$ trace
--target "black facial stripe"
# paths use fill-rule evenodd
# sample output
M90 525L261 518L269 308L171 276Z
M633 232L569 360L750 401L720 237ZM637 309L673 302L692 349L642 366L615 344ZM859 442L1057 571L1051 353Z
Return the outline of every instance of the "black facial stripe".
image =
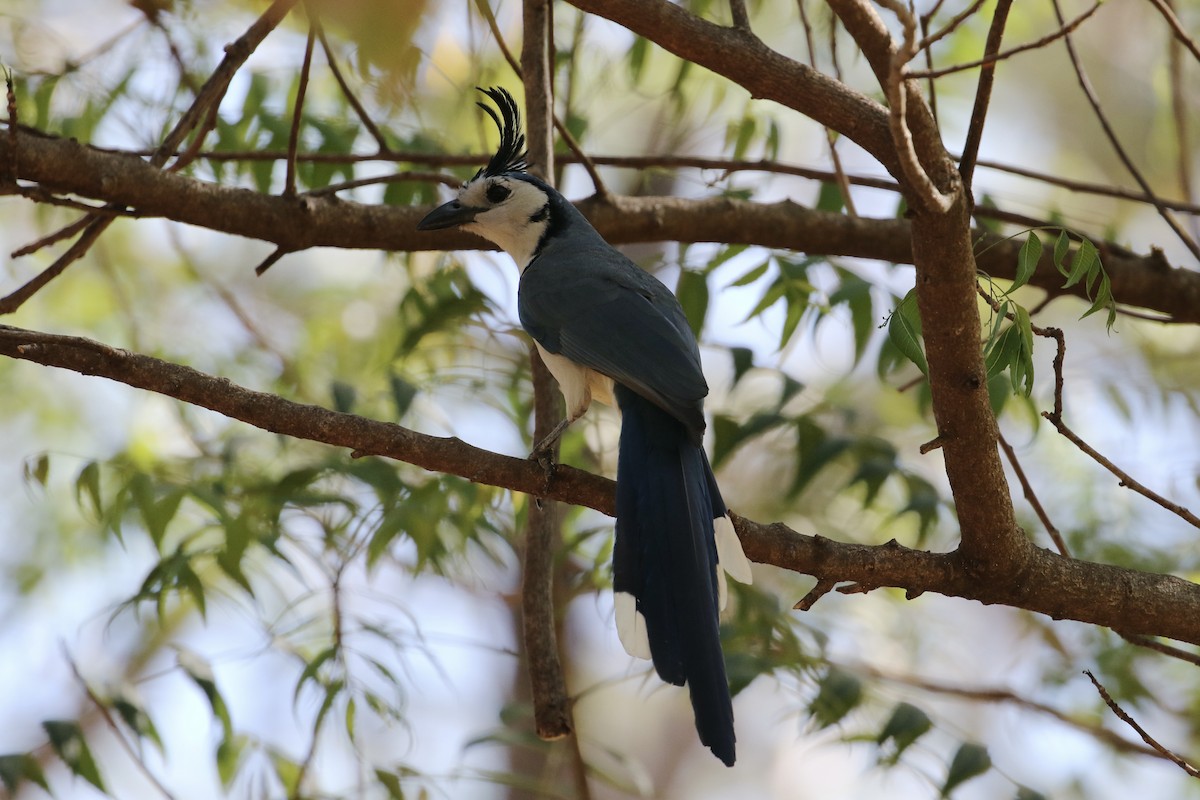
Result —
M537 223L548 219L550 212L549 203L544 205L530 217L530 222Z

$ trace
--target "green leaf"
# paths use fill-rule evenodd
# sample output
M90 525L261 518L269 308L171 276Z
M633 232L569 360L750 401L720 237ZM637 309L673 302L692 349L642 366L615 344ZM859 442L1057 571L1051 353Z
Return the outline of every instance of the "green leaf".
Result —
M208 661L193 651L178 646L176 650L178 666L195 682L207 699L215 717L221 724L226 743L232 739L233 733L231 718L226 704L217 686L214 673Z
M190 595L202 618L206 618L206 600L205 589L199 577L192 567L190 562L185 556L177 560L175 564L177 568L176 575L180 589Z
M784 323L781 330L779 349L786 347L808 308L808 293L799 294L788 290L785 294L786 302L786 313Z
M897 469L897 454L895 448L889 443L880 439L865 439L854 448L859 460L859 466L855 474L847 483L847 487L862 483L867 491L863 501L863 507L869 507L877 496L883 484Z
M86 780L102 792L106 791L95 761L78 723L74 721L65 721L49 720L41 723L49 738L51 745L56 753L74 774Z
M1070 238L1065 230L1060 230L1054 246L1053 257L1053 262L1057 270L1066 277L1068 270L1065 264L1065 259L1069 252L1070 248Z
M100 492L100 468L98 462L92 461L83 467L75 481L76 500L79 505L83 506L83 497L86 496L91 505L91 511L98 517L103 516L103 505Z
M794 497L802 491L818 472L846 451L853 444L849 438L842 436L831 436L822 428L806 416L796 420L796 449L800 456L793 482L788 495Z
M140 738L149 740L156 748L160 754L164 753L164 747L160 736L152 720L139 701L127 694L117 694L110 699L109 703L129 728Z
M356 403L357 397L357 390L352 386L341 381L335 380L331 386L331 395L334 409L339 412L344 413L351 413Z
M736 385L741 379L753 366L753 352L749 348L741 347L731 347L729 350L733 363L734 372L733 385Z
M750 146L757 131L757 120L750 116L745 116L734 127L732 124L727 135L727 142L733 140L733 149L732 158L737 161L743 158Z
M714 415L713 426L714 439L712 455L712 464L714 469L721 464L744 442L772 428L785 424L787 420L778 414L762 412L754 415L744 423L739 424L726 415Z
M1011 368L1020 355L1021 341L1020 334L1015 325L1009 325L985 352L985 362L988 380Z
M44 790L50 792L41 766L37 759L27 753L12 754L0 755L0 778L10 796L17 797L18 790L23 782L28 781L34 782Z
M245 758L247 739L243 736L235 736L222 739L216 751L216 764L219 778L223 787L228 789L240 770Z
M841 286L829 298L830 307L845 304L850 313L852 329L854 337L855 365L860 361L873 334L875 326L872 316L874 310L870 290L870 284L856 275L839 269L842 280Z
M1099 263L1098 251L1090 241L1085 239L1081 243L1079 248L1076 252L1066 281L1062 288L1069 288L1088 276Z
M345 681L341 679L336 679L326 684L324 697L315 719L314 724L314 730L319 730L323 723L325 718L332 707L334 702L345 688Z
M393 401L396 408L396 419L401 420L410 407L418 392L418 387L394 372L389 375L389 385Z
M921 342L921 322L916 300L915 288L908 292L891 316L888 323L888 333L890 339L901 353L919 368L923 374L928 374L928 366Z
M627 65L632 81L635 85L640 82L649 49L649 41L645 38L641 36L635 36L627 57Z
M1033 386L1034 373L1033 350L1033 338L1032 325L1028 310L1019 305L1015 305L1015 326L1020 336L1020 350L1012 372L1012 377L1014 390L1019 390L1019 384L1024 381L1024 396L1030 396Z
M36 459L25 459L23 467L24 478L27 482L32 481L45 488L47 482L50 465L49 455L45 453L41 453Z
M1016 794L1013 800L1048 800L1048 798L1043 794L1024 786L1019 786Z
M862 684L858 679L849 673L837 668L830 668L824 677L820 679L817 694L810 704L809 710L818 729L823 729L840 721L861 702L863 694Z
M936 488L924 478L914 474L905 474L904 478L908 494L908 501L905 506L898 511L896 517L911 512L916 514L919 520L918 537L918 544L923 545L927 536L937 521L941 500Z
M706 278L703 273L686 269L681 271L676 293L694 335L699 338L702 329L709 304L709 291Z
M893 742L895 749L883 761L894 765L906 749L932 728L932 721L924 711L908 703L899 703L894 709L890 717L876 738L876 742L882 746L889 741Z
M748 245L742 244L723 245L717 253L705 266L702 271L706 276L723 264L742 253L747 249Z
M148 534L156 547L161 550L167 528L174 517L186 492L182 487L157 487L149 476L140 473L133 476L128 485L129 490Z
M337 646L331 646L321 651L307 662L295 685L293 693L293 707L298 702L299 696L305 684L309 681L319 682L318 671L323 664L338 653Z
M770 260L768 259L761 264L749 270L736 280L729 285L731 286L745 286L755 282L763 276L770 265Z
M1035 272L1042 253L1042 244L1036 233L1031 231L1027 239L1019 251L1017 268L1015 278L1009 291L1015 290L1027 284Z
M1112 296L1110 278L1106 273L1101 273L1099 282L1099 286L1092 304L1081 316L1081 320L1103 309L1109 310L1108 326L1110 330L1115 319L1115 308Z
M831 212L838 212L842 210L844 206L844 200L841 188L838 183L831 181L821 181L819 193L816 205L816 209L820 211Z
M390 800L405 800L405 796L400 783L400 778L395 773L389 772L379 769L374 769L376 779L386 790Z
M344 724L348 739L353 743L356 742L356 727L357 705L354 697L352 694L348 699L345 710L344 717Z
M981 745L967 742L962 744L954 756L940 794L941 798L947 798L953 790L968 780L989 770L993 766L987 749Z
M33 94L35 109L34 127L40 130L48 130L51 121L50 112L51 101L60 76L49 76L40 82Z
M298 785L303 775L300 764L275 748L267 748L268 755L277 776L284 788L284 795L290 798L298 796Z
M772 160L778 159L781 141L781 132L779 124L775 119L770 119L769 123L764 154L767 159Z
M367 553L367 564L368 568L374 567L379 559L398 535L403 532L406 519L406 515L403 508L394 508L386 512L368 542Z

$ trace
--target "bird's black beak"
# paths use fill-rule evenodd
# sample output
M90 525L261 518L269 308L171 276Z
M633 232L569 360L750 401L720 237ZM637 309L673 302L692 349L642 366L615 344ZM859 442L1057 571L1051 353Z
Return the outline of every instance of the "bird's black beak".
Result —
M459 200L455 199L436 208L424 217L416 226L418 230L425 231L440 230L465 224L472 221L479 209L462 205Z

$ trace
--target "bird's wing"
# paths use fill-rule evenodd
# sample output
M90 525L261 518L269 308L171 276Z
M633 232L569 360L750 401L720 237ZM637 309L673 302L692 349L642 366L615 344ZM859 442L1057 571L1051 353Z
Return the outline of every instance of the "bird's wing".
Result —
M685 316L675 297L663 284L612 249L586 248L568 258L548 253L534 260L522 275L518 303L522 324L545 349L606 375L655 403L699 435L704 429L702 402L708 391L700 363L699 352Z

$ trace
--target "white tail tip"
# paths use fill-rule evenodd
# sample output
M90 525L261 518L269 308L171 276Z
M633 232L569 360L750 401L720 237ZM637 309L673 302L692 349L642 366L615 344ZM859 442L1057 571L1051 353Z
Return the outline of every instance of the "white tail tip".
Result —
M619 638L626 652L633 657L650 660L651 652L645 618L636 605L636 598L628 592L614 592L615 621Z

